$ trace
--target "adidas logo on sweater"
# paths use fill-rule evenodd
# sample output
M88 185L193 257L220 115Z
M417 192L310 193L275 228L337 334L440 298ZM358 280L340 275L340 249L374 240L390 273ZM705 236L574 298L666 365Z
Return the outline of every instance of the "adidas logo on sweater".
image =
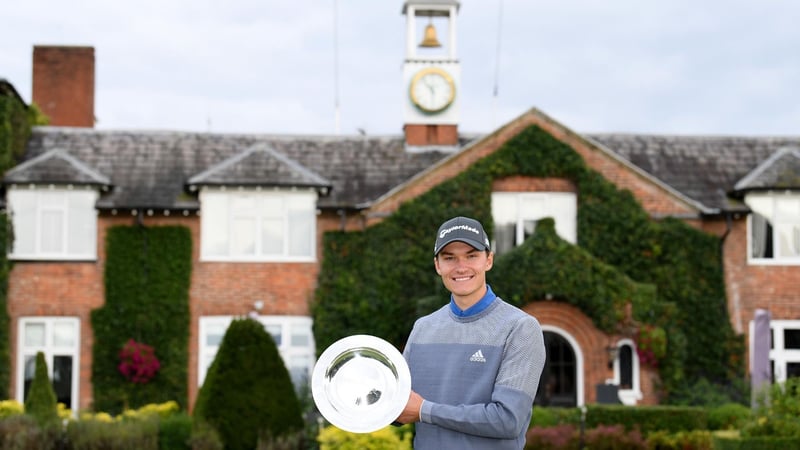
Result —
M472 362L479 362L483 363L487 362L481 350L479 350L473 354L470 358L471 363Z

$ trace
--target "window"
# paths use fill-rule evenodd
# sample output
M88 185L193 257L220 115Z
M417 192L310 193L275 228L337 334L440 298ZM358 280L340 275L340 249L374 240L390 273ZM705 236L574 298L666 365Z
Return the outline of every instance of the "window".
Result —
M260 321L264 326L266 331L271 335L277 346L284 363L292 378L293 383L298 387L309 382L315 360L315 349L312 331L312 318L304 316L257 316L256 320ZM200 318L200 355L199 360L198 383L202 385L207 371L214 359L227 329L234 318L230 316L210 316Z
M12 218L14 233L13 248L9 256L14 259L57 260L96 260L96 211L95 206L98 196L96 191L88 189L58 189L54 188L22 189L13 187L8 190L7 199Z
M239 191L205 190L200 193L202 258L206 260L227 261L314 261L316 248L316 194L313 190L301 191L271 191L245 190Z
M746 195L745 202L753 211L748 220L749 254L750 260L760 263L800 263L800 195L758 193Z
M58 402L65 404L68 409L77 409L79 374L80 323L78 318L60 317L22 317L19 323L18 344L17 385L17 400L21 402L25 401L35 374L37 352L43 352L48 368L48 374L52 383Z
M539 220L549 217L554 219L556 231L561 238L571 243L576 243L577 202L575 193L563 192L533 193L510 192L494 192L491 198L491 204L494 223L494 238L493 247L497 254L502 254L519 245L535 232L536 225Z
M770 320L770 326L771 344L769 353L772 372L772 382L782 382L791 377L800 377L800 320ZM750 339L753 340L754 332L754 322L750 322ZM753 345L751 341L751 350Z
M640 378L639 376L640 368L638 355L636 351L634 342L629 339L623 339L617 343L618 355L614 362L614 384L618 385L619 389L618 393L621 402L626 405L634 405L643 398L640 386Z

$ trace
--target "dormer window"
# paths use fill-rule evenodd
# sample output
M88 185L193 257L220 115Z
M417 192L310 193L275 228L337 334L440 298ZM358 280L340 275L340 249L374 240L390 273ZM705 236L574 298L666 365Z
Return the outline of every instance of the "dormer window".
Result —
M316 207L317 195L314 189L296 190L287 189L263 190L205 189L200 193L201 213L201 258L206 261L273 262L303 262L314 261L316 254Z
M95 207L99 192L89 188L70 188L38 187L22 188L10 186L7 195L8 206L13 224L13 240L9 257L18 260L96 260L97 214Z
M764 193L750 193L745 198L745 203L751 208L752 212L748 220L749 258L751 262L763 264L800 264L800 195L796 194Z

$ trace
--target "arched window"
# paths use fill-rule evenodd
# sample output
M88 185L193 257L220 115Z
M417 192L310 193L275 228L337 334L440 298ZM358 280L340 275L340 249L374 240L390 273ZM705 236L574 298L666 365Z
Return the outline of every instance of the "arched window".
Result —
M567 339L554 332L544 331L544 340L547 354L546 363L542 373L535 401L535 405L544 406L573 407L578 406L578 397L577 392L578 380L576 354Z

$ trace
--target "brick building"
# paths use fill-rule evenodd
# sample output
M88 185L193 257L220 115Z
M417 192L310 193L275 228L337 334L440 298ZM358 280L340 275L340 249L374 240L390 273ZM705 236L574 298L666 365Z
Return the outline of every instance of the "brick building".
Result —
M406 136L283 136L171 132L93 130L94 52L86 47L37 47L34 51L34 100L53 121L50 126L35 128L22 163L5 174L6 204L14 216L16 241L9 257L15 261L9 280L8 311L11 319L12 397L22 400L29 380L31 355L44 350L51 366L68 374L58 397L75 409L92 407L91 367L94 338L88 316L104 303L103 278L106 230L117 224L180 225L189 228L194 243L190 295L189 400L192 404L224 330L233 318L254 313L276 339L288 368L298 380L310 373L316 352L309 309L319 274L322 235L329 230L362 230L392 214L402 205L464 171L530 126L537 126L578 153L589 167L621 189L629 190L654 221L673 216L720 238L730 325L749 342L751 322L757 309L771 311L773 344L770 354L776 381L800 373L800 138L768 138L737 136L582 135L533 108L484 137L458 133L457 91L459 66L445 42L442 55L420 56L409 43L404 68L404 82L411 90L405 118ZM556 340L573 352L561 363L570 368L561 398L564 406L598 402L598 385L616 384L620 401L626 404L656 404L657 373L639 364L633 340L601 332L582 311L568 303L537 301L524 308L539 319L549 340ZM520 229L529 221L554 215L560 235L574 244L577 188L568 180L511 176L493 183L492 192L500 198L545 200L548 208L505 210L493 219ZM413 87L423 73L444 72L442 101L414 97ZM404 9L412 37L417 19L427 17L422 3L409 1ZM456 2L436 2L437 13L454 22ZM256 230L253 223L262 224L264 233Z

